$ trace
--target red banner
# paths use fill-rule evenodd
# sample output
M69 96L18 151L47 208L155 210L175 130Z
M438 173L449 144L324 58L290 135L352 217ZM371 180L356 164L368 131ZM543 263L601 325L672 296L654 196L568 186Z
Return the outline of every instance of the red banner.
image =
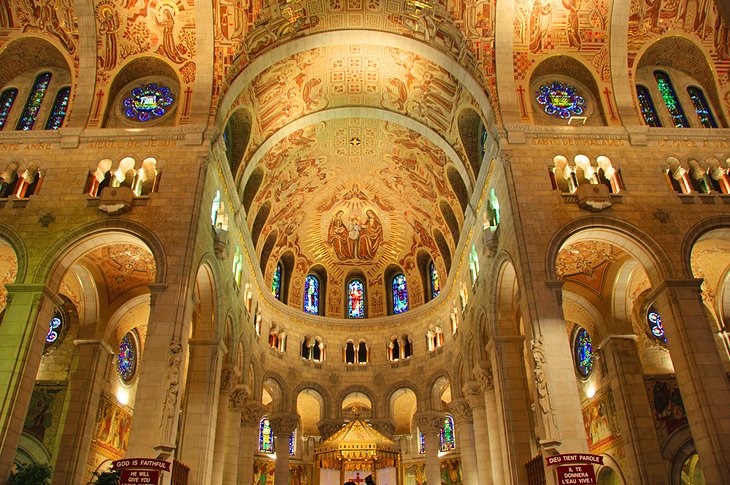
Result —
M142 484L147 485L159 485L160 470L142 470L122 469L120 476L119 485L138 485Z
M558 485L596 485L596 479L593 465L584 465L576 464L578 465L558 466L557 470Z

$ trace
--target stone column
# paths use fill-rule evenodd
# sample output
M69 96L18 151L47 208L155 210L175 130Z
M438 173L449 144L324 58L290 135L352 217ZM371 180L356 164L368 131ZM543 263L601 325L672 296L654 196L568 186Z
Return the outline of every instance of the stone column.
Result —
M226 414L227 418L225 425L227 429L226 437L223 478L223 484L237 484L239 458L240 436L242 427L241 422L242 413L247 401L249 393L247 388L240 384L235 387L227 401L228 409Z
M299 421L298 415L290 413L277 413L269 416L272 432L275 437L275 450L276 456L274 476L274 485L288 485L289 479L289 441L292 433L298 425Z
M504 461L502 444L504 431L500 424L498 417L498 413L491 366L483 368L479 367L475 367L474 372L484 396L485 412L487 420L487 424L490 456L491 476L492 481L495 485L504 483ZM488 480L484 483L490 483Z
M477 482L481 485L493 485L491 465L490 438L490 431L488 427L484 393L479 383L475 381L468 381L463 387L464 396L468 402L472 412L474 440L475 460L476 458Z
M249 484L253 483L253 471L254 457L258 444L258 438L260 422L267 411L266 407L259 402L253 401L249 401L242 409L240 425L238 469L236 484Z
M414 416L416 425L424 436L425 446L425 471L428 484L441 484L441 477L440 464L438 455L440 447L440 432L444 419L443 413L435 411L423 411L418 413Z
M655 305L661 316L676 377L686 411L691 432L700 459L707 484L730 484L730 387L701 298L701 279L684 280L667 280L657 287Z
M485 483L479 481L477 466L474 423L472 409L466 399L462 398L458 398L453 400L448 406L455 423L455 436L461 457L462 479L463 485L485 485ZM482 410L483 408L483 399L482 401Z
M86 471L89 449L95 428L95 420L99 401L107 370L114 352L105 342L98 340L74 340L76 349L69 378L67 408L61 435L59 449L63 451L58 456L54 469L53 485L64 485L82 482Z
M669 483L664 462L659 445L651 409L645 389L642 369L636 345L636 335L610 336L601 343L600 353L606 368L608 381L613 394L618 419L622 432L622 442L626 452L625 465L621 468L628 483L646 485Z
M187 379L187 393L184 412L185 416L179 453L180 461L191 468L188 479L189 485L210 485L212 475L217 411L222 360L225 347L219 339L189 339L190 358Z
M211 485L221 485L223 480L224 462L228 435L232 433L236 435L236 439L238 439L238 433L227 425L229 418L229 398L238 377L234 368L231 366L222 369L221 373L220 388L216 425L216 432L214 448L213 468L211 481ZM240 418L235 427L240 427Z
M12 467L38 370L54 307L63 302L43 285L14 285L6 285L8 302L0 329L0 483L4 483Z

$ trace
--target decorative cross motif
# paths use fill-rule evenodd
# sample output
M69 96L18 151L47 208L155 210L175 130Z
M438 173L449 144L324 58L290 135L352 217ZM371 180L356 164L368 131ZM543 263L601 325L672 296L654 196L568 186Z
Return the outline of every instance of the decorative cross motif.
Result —
M360 478L359 472L356 473L356 478L352 479L350 479L350 481L360 484L365 482L365 480L364 478Z

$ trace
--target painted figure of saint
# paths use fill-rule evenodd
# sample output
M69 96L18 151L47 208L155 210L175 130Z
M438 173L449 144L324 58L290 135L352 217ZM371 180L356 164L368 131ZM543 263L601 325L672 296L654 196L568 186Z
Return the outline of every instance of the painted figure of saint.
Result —
M383 230L381 221L372 209L366 210L366 220L360 229L358 241L358 256L362 259L369 260L373 259L383 239Z
M582 47L582 42L580 36L580 26L578 13L581 6L582 0L562 0L563 5L569 12L566 25L566 31L568 38L569 46L578 48Z
M543 49L543 40L549 28L552 18L552 5L548 2L543 4L543 0L535 0L530 14L529 23L529 50L533 53L537 53Z
M350 238L349 234L350 230L342 219L345 212L342 210L338 210L330 224L328 232L328 242L332 247L339 260L345 260L353 258L355 254L355 240Z

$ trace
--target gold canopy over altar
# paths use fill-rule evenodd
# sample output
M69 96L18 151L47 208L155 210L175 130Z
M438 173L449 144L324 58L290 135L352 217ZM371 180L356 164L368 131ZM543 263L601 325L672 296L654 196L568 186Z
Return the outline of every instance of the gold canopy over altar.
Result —
M398 445L391 439L379 432L368 423L356 417L323 442L315 450L316 468L318 472L322 469L339 470L344 482L345 471L357 471L375 473L384 468L392 467L397 469L400 464L400 453Z

